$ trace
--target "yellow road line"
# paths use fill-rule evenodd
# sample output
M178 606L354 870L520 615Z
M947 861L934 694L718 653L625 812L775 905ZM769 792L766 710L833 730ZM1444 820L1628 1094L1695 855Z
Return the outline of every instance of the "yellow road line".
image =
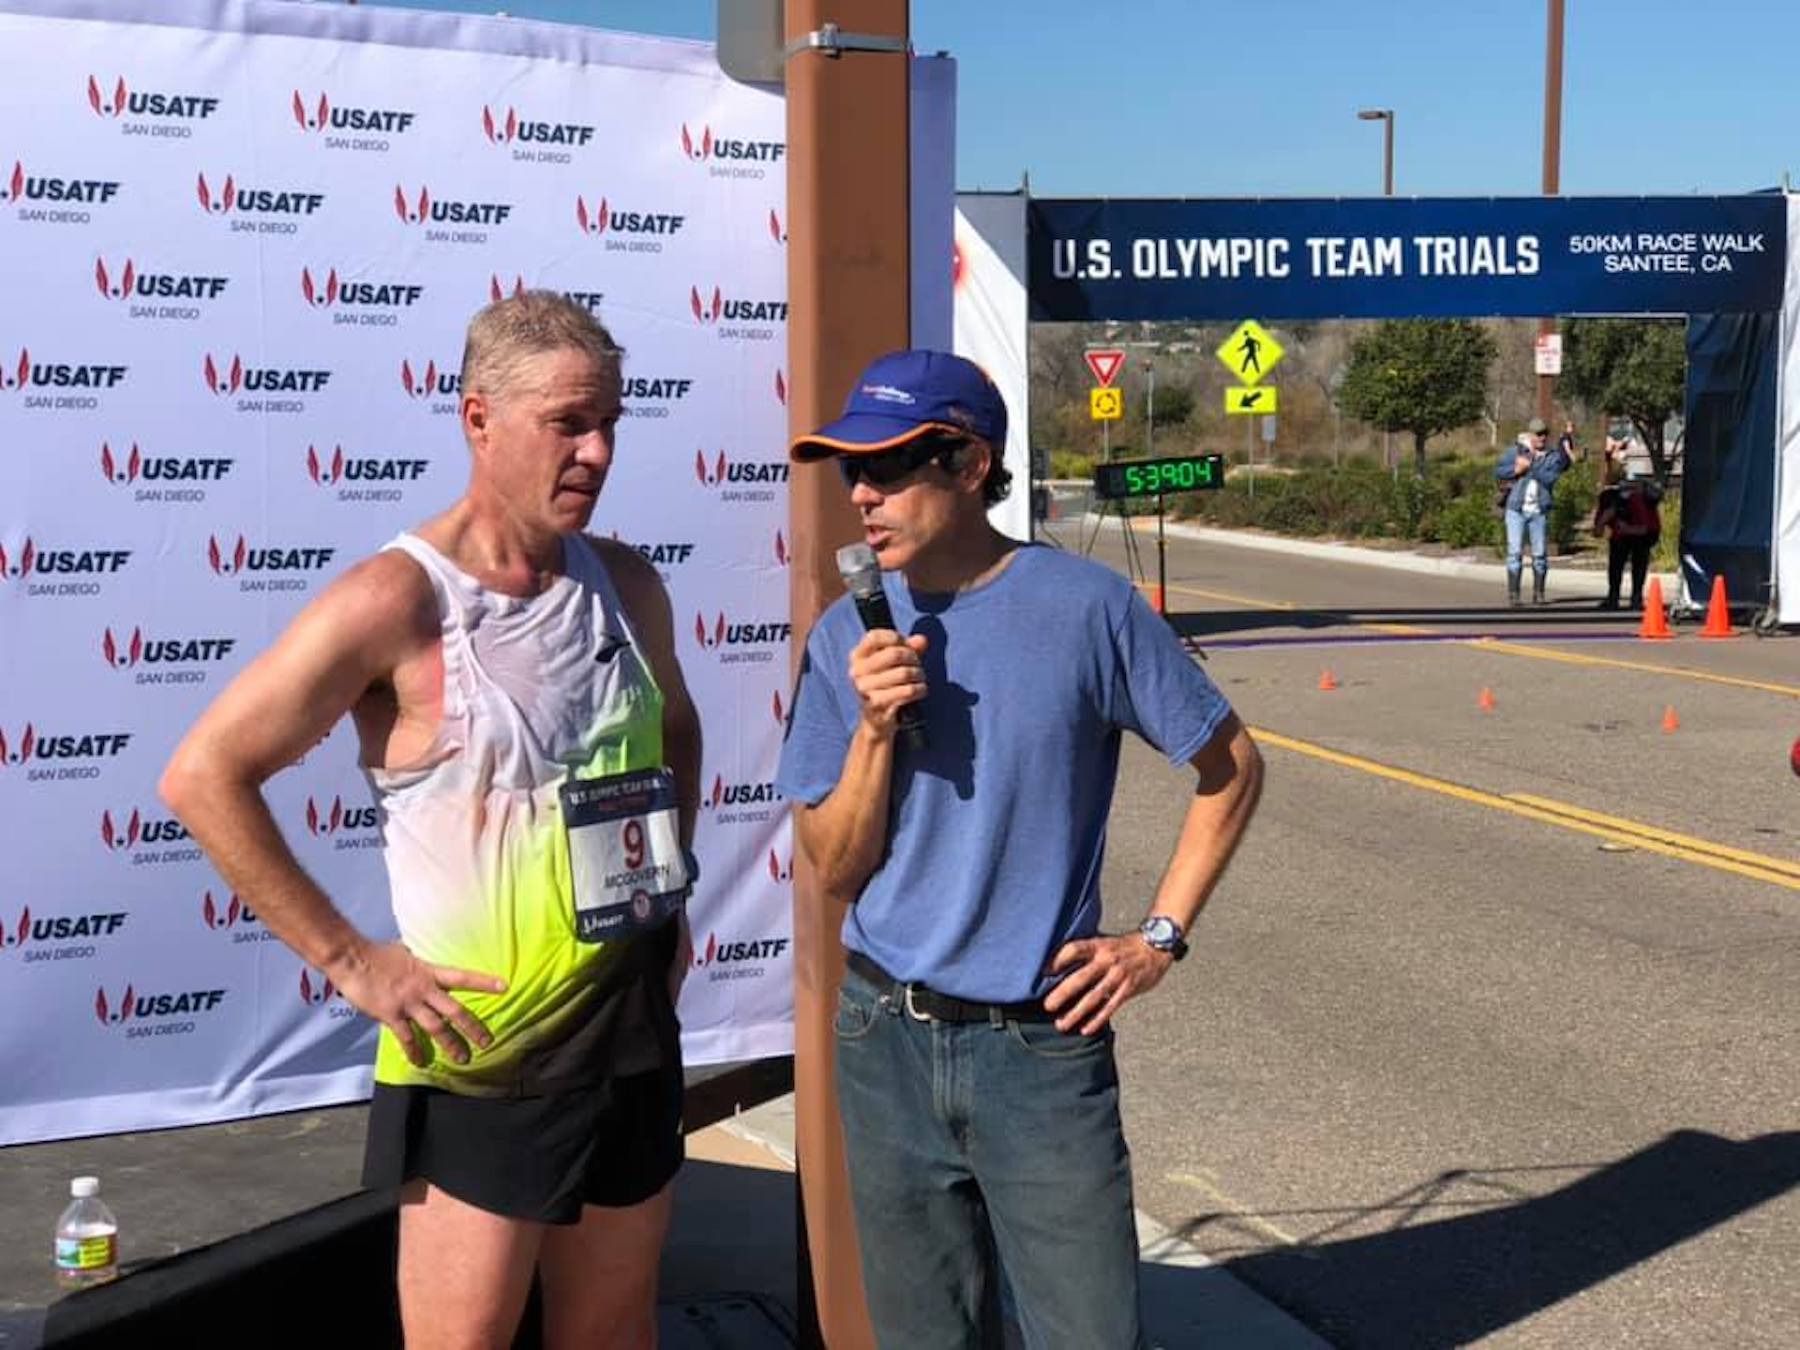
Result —
M1715 673L1683 667L1571 652L1481 634L1445 639L1445 644L1523 657L1584 666L1620 669L1680 678L1800 698L1800 687ZM1238 605L1297 613L1320 614L1328 612L1290 602L1169 584L1166 590ZM1349 626L1368 631L1407 636L1430 636L1438 630L1413 625L1356 623ZM1143 589L1151 589L1150 583L1136 583Z
M1800 698L1800 687L1719 674L1682 667L1596 656L1530 645L1511 640L1483 637L1470 639L1460 645L1507 654L1571 664L1622 669L1678 677Z
M1673 842L1667 832L1625 821L1616 826L1599 824L1581 816L1535 806L1515 798L1488 792L1337 751L1263 728L1251 728L1259 744L1270 745L1392 781L1553 826L1800 892L1800 871L1789 871L1790 863L1753 854L1741 856L1761 859L1756 863L1738 860L1739 851L1695 840L1696 846Z
M1649 826L1532 794L1514 793L1506 795L1509 800L1568 817L1703 853L1800 878L1800 863L1708 841L1654 826Z
M1272 1238L1285 1246L1305 1250L1305 1241L1284 1231L1279 1227L1250 1211L1222 1191L1210 1179L1185 1172L1165 1173L1166 1179L1200 1190L1224 1212L1222 1216L1237 1221L1266 1237Z

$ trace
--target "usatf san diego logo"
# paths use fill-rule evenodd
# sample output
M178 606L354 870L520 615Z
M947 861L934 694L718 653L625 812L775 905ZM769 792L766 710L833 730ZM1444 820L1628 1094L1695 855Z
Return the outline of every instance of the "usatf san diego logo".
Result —
M124 572L135 552L129 549L70 546L64 547L40 542L34 536L26 535L21 542L0 543L0 582L23 582L30 597L61 597L96 596L103 594L105 584Z
M134 982L111 994L104 985L97 990L94 1005L95 1015L104 1027L124 1026L127 1037L132 1039L192 1034L206 1017L219 1011L229 992L224 988L145 992Z
M522 116L511 106L500 109L483 104L481 126L486 140L492 145L508 149L512 160L550 164L567 164L572 162L572 151L589 146L597 132L594 125L546 121Z
M323 90L315 97L294 88L290 105L292 116L300 130L320 136L328 149L383 153L391 150L392 138L409 133L417 119L417 113L403 109L345 105L336 102Z
M330 839L335 850L376 848L380 846L378 808L374 806L346 806L340 796L334 795L328 804L309 795L306 800L304 819L308 834L315 838Z
M703 450L697 450L694 463L695 478L703 487L718 489L719 500L729 502L775 502L779 489L788 483L789 465L786 460L747 461L731 457L722 449L710 461Z
M108 84L90 73L86 86L87 103L96 116L120 122L123 134L187 140L193 136L192 124L210 119L219 110L221 102L218 97L187 92L149 91L132 88L122 75Z
M700 286L690 286L690 308L697 323L714 326L719 338L758 341L768 341L778 336L776 325L786 324L789 304L785 299L764 298L760 299L726 296L720 286L714 284L709 292Z
M129 915L127 911L87 911L57 914L36 913L27 905L22 907L13 924L0 917L0 951L18 951L23 965L91 959L98 955L101 943L117 936L126 925Z
M128 256L109 264L105 257L96 258L94 280L99 294L106 299L126 303L129 316L134 319L193 321L202 317L201 303L221 299L230 285L230 278L223 275L168 273L139 268L135 260Z
M714 822L721 825L763 823L774 819L780 808L781 796L772 781L756 782L735 782L727 780L721 775L716 775L703 800L703 805L714 814Z
M266 415L305 413L307 404L303 395L322 392L331 382L331 370L245 365L235 352L226 360L207 351L201 363L200 375L205 388L215 396L231 400L232 409L239 414L255 413Z
M422 458L378 457L346 454L340 444L328 448L308 444L304 461L307 474L312 484L333 491L335 500L342 502L398 502L404 499L406 487L420 482L429 470L430 461Z
M409 358L403 358L399 368L400 383L408 398L426 408L435 416L454 416L460 413L461 375L455 367L447 364L441 365L432 358L419 365Z
M0 362L0 392L23 394L23 408L36 411L57 412L92 411L101 407L101 396L117 389L126 382L131 368L127 365L89 361L45 360L33 354L29 346L20 346L16 359Z
M63 728L41 730L30 721L10 732L0 725L0 770L23 769L26 782L86 781L98 779L126 751L134 736L128 731L87 729L73 732Z
M10 173L0 179L0 204L15 205L17 218L22 221L51 224L82 225L92 222L92 214L85 207L111 204L121 188L121 181L28 172L21 160L15 160Z
M788 238L787 233L775 209L771 207L768 217L768 228L773 241L778 244L785 245Z
M784 937L757 937L720 940L715 933L709 932L704 943L696 941L691 958L691 968L704 973L709 982L761 978L767 975L771 964L787 955L792 939Z
M121 625L117 630L110 626L104 628L100 646L101 655L109 669L135 671L134 683L138 685L196 685L205 683L211 673L232 654L239 640L225 636L147 636L141 626L135 625L128 629Z
M706 164L709 176L719 178L761 179L766 177L769 169L783 161L786 146L781 141L748 139L715 134L710 124L703 124L696 135L685 121L680 128L680 145L684 157L693 162Z
M110 441L100 446L99 469L104 479L116 488L132 488L131 498L137 502L198 504L206 501L207 485L222 482L235 469L236 459L222 456L191 456L145 455L136 442L120 446L116 453Z
M651 419L668 419L675 407L687 400L694 387L694 378L686 376L656 375L656 376L627 376L622 384L623 416L630 418Z
M488 243L488 229L505 224L515 209L510 203L472 199L452 199L433 194L428 186L420 186L415 196L402 184L394 188L393 207L400 220L409 226L423 226L427 241L464 244Z
M422 283L397 278L367 279L345 279L334 266L315 268L306 264L300 271L299 292L306 305L314 311L331 311L333 326L393 328L422 301L425 291Z
M292 236L298 234L300 223L318 214L327 202L325 193L295 188L274 188L260 185L244 186L233 173L210 179L203 170L196 178L196 200L202 212L210 217L229 218L231 233Z
M784 653L791 636L791 624L785 621L769 620L748 620L728 617L722 609L710 618L703 612L696 614L694 628L697 643L701 649L715 655L722 664L754 663L765 664L774 661L777 655Z
M332 547L310 546L251 546L244 535L225 535L209 534L206 547L206 563L216 577L238 579L240 592L307 591L316 577L331 566L337 550Z
M621 205L605 196L597 194L591 206L587 196L578 194L576 201L576 222L582 234L601 240L605 249L610 252L654 254L663 252L665 240L680 232L686 224L686 216L669 212L648 211Z
M202 855L184 826L175 818L150 816L134 807L116 814L110 808L102 811L99 833L100 842L108 853L126 859L132 867L163 865L199 861Z

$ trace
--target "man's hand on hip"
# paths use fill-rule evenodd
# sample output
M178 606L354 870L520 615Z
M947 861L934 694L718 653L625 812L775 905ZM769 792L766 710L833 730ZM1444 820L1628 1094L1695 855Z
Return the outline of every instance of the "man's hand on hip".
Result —
M1050 973L1065 975L1045 998L1045 1008L1056 1017L1055 1024L1060 1031L1096 1036L1127 1001L1156 987L1174 961L1173 955L1151 948L1137 933L1070 941L1060 948L1051 962Z
M448 1060L465 1065L471 1057L470 1045L485 1048L492 1044L492 1035L479 1020L451 996L449 990L462 989L493 993L505 992L505 981L490 975L428 964L416 957L402 942L364 943L324 971L352 1005L393 1032L412 1063L423 1068L431 1057L419 1031L434 1040Z

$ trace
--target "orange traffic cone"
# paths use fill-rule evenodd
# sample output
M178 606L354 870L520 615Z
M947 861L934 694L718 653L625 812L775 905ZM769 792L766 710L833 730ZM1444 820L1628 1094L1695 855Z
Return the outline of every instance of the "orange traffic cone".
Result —
M1333 673L1329 668L1325 668L1322 672L1317 686L1319 690L1327 692L1336 690L1338 685Z
M1680 719L1672 705L1667 705L1661 723L1662 730L1666 733L1672 733L1680 728Z
M1496 700L1491 688L1483 686L1480 691L1478 697L1478 707L1485 712L1493 712L1496 707Z
M1649 582L1638 637L1643 640L1667 640L1674 637L1668 626L1659 576L1652 577Z
M1731 638L1737 635L1731 625L1725 580L1722 575L1715 575L1704 625L1698 636L1708 639Z

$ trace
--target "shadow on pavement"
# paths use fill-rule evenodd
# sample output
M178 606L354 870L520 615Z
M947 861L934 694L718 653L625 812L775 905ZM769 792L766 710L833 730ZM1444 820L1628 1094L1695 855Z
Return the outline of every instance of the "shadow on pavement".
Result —
M1800 1130L1739 1141L1685 1129L1547 1194L1467 1214L1361 1236L1268 1250L1222 1262L1224 1267L1339 1347L1447 1347L1467 1345L1639 1264L1800 1184ZM1507 1170L1451 1173L1399 1197L1358 1211L1325 1232L1387 1216L1402 1225L1453 1183L1514 1196ZM1178 1231L1191 1242L1200 1229L1231 1216L1204 1214ZM1154 1277L1165 1282L1195 1281L1202 1272L1162 1269Z

